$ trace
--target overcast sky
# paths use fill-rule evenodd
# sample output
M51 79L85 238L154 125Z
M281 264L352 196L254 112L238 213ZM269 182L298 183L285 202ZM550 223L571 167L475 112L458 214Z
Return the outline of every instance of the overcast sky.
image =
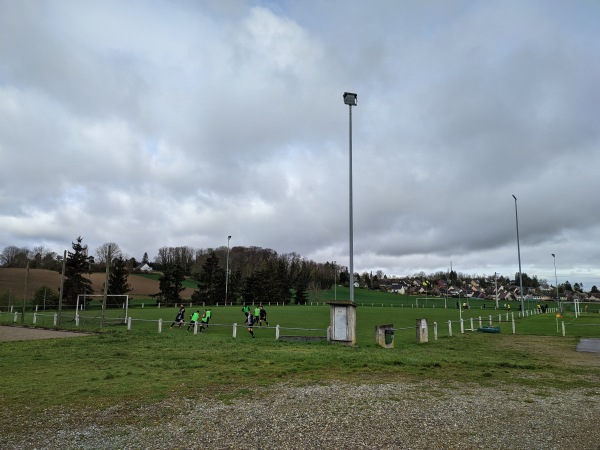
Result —
M600 283L600 2L595 0L491 1L354 1L343 0L263 1L221 0L206 1L0 0L0 246L45 246L61 254L79 235L92 250L107 242L116 242L128 256L153 258L162 246L221 247L231 234L231 246L258 246L319 261L349 264L349 108L342 102L344 90L358 93L358 104L353 110L354 269L358 272L383 270L388 276L454 270L464 273L513 276L519 270L514 194L517 198L522 271L554 282L553 252L559 281L582 282L586 290Z

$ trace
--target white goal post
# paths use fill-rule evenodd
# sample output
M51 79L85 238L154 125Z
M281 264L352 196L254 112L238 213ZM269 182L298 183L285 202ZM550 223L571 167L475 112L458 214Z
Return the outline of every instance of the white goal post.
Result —
M76 313L78 316L80 309L82 310L88 298L95 299L99 298L100 299L104 299L104 294L78 294L77 298L76 307ZM128 312L129 294L107 294L107 298L110 297L122 297L123 299L122 307L125 313L124 318L124 322L127 323L128 316ZM80 302L80 298L83 299L83 302Z

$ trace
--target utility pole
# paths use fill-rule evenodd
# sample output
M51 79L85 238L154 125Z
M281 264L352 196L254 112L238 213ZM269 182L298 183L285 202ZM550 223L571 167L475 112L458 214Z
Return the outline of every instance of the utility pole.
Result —
M101 323L101 328L104 328L105 318L106 306L107 302L108 288L109 282L110 266L112 255L112 245L107 248L106 264L105 281L102 306Z
M23 301L22 306L21 322L23 325L25 318L25 304L27 296L28 281L29 273L29 261L28 259L26 266L25 284L24 291Z
M498 302L498 297L497 280L497 274L495 271L495 301L496 311L499 307Z
M62 305L63 301L64 285L65 272L66 266L66 262L67 252L68 251L64 250L63 257L62 272L61 277L61 281L58 310L57 323L58 327L59 326L61 322Z

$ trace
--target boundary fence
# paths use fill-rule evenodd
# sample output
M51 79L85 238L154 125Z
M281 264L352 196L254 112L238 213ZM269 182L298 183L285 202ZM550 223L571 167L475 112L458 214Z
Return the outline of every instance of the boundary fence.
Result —
M495 312L490 314L441 322L427 323L427 336L432 335L434 341L443 336L451 337L455 334L480 331L487 327L497 327L505 332L517 334L517 325L515 319L515 312ZM57 328L69 330L87 330L91 327L96 330L101 317L94 315L80 314L72 314L76 312L71 310L71 314L62 314L62 322L59 327L57 313L49 313L37 312L26 315L31 318L26 325L47 328ZM284 327L279 325L273 326L263 326L253 325L257 328L275 331L275 340L330 340L330 328L314 328ZM120 317L105 317L105 327L115 326L126 327L128 332L143 327L147 330L154 328L158 333L162 333L165 326L169 326L172 320L154 319L136 319L130 316L124 320ZM556 314L556 333L566 336L568 330L576 330L580 327L600 327L600 323L582 323L576 318L565 321L556 308L550 308L545 314ZM0 312L0 323L21 323L22 311L15 310L11 312ZM239 326L246 329L245 323L210 323L209 327L227 327L231 329L232 337L236 339ZM190 329L194 335L202 332L202 326L197 323L184 322L182 326ZM395 332L418 331L420 325L415 326L390 328ZM525 318L544 313L535 310L524 312L523 317L517 312L518 318Z

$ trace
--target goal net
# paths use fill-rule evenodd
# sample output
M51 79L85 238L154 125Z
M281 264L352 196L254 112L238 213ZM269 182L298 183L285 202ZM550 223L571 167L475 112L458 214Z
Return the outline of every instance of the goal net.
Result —
M105 296L102 294L80 294L77 296L76 311L76 320L82 319L95 321L101 319L103 302ZM106 298L105 322L110 323L127 323L129 302L129 295L125 294L112 295L108 294Z

